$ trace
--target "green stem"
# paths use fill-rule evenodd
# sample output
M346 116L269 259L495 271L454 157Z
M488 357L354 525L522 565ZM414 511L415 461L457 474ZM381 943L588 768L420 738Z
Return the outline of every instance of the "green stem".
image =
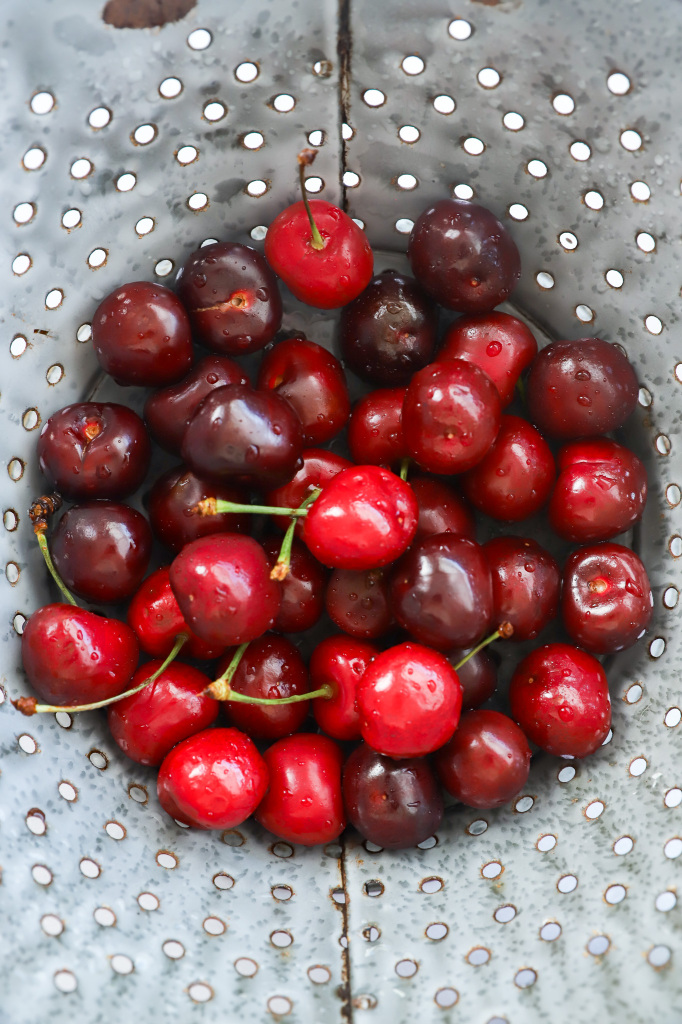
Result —
M276 564L273 568L270 575L271 579L280 580L284 580L289 572L292 546L298 517L292 517L291 521L285 533ZM304 500L299 507L298 511L305 509L318 497L321 492L321 488L316 488Z
M499 638L509 639L513 633L513 628L509 622L503 622L495 632L483 640L468 653L457 665L453 666L455 671L457 671L476 654L485 647Z
M268 706L277 706L294 703L321 697L327 699L331 698L334 692L332 685L326 684L316 690L299 694L295 694L289 697L276 699L261 698L253 697L231 690L226 700L243 703Z
M78 607L77 603L73 596L62 581L54 565L48 548L47 539L43 530L39 530L36 534L39 546L48 569L53 579L68 602L74 606Z
M230 683L249 645L247 642L238 646L228 666L222 675L210 684L204 692L215 699L220 700L228 699L228 697L231 692Z
M310 245L317 251L324 249L324 241L314 220L308 199L305 184L305 166L313 161L309 159L302 159L302 155L299 155L299 180L303 202L309 220L311 231Z
M402 460L400 470L399 474L401 479L406 482L411 462L410 458L407 457Z
M307 513L307 509L295 509L282 507L242 504L220 499L207 499L212 504L199 503L202 507L201 514L244 513L279 515L290 517L304 517Z

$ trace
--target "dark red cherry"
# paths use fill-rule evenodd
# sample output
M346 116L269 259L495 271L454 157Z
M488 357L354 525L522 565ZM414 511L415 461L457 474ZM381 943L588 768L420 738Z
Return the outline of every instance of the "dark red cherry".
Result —
M424 476L410 476L409 482L417 499L419 510L418 524L415 542L436 534L445 533L453 533L475 541L475 523L473 515L468 505L455 491L442 480Z
M608 433L621 427L633 411L637 402L638 384L633 367L624 354L615 345L597 338L587 338L574 341L557 341L542 349L534 361L527 382L527 405L530 418L546 435L559 440L568 440Z
M318 445L328 442L343 428L350 414L350 400L343 368L339 360L323 347L313 342L298 338L291 338L277 344L265 354L258 373L258 388L264 391L272 390L289 401L301 421L304 445Z
M313 557L302 542L294 538L292 546L289 571L283 580L279 581L281 592L281 604L273 627L277 632L288 633L299 633L311 628L319 619L324 609L324 595L326 579L326 570ZM262 543L271 567L275 565L279 557L281 545L281 536L267 537Z
M560 450L557 459L559 475L550 500L548 511L551 527L562 537L575 543L585 543L606 540L629 528L641 519L647 496L647 474L643 463L633 452L606 438L597 438L569 443Z
M342 751L334 741L325 736L299 733L279 740L266 750L264 756L270 775L269 788L256 813L258 823L280 838L306 847L330 842L339 836L346 824L341 789Z
M303 464L288 483L269 491L265 496L264 501L266 505L287 508L298 508L311 493L318 488L324 488L331 479L344 469L350 468L353 464L347 459L333 452L315 448L303 449L301 457ZM273 524L284 531L289 524L285 517L273 516ZM303 522L299 522L296 528L297 536L303 536Z
M490 540L482 547L491 571L493 599L493 619L495 623L509 621L513 627L512 641L522 641L535 638L558 613L561 590L561 573L553 556L533 540L514 536L502 536Z
M57 411L45 423L38 438L37 451L41 469L52 487L57 489L65 498L75 501L94 498L121 499L133 493L143 482L149 466L151 447L143 422L135 412L121 404L85 402L67 406Z
M498 390L503 408L513 400L516 385L523 371L530 365L538 350L537 342L531 331L522 321L504 312L495 311L462 317L455 322L445 335L443 345L438 354L437 362L460 357L479 366L493 382Z
M330 684L334 692L330 698L317 697L312 701L314 715L320 729L337 740L360 740L360 719L357 703L357 686L364 672L379 651L373 645L346 635L333 635L324 638L315 648L310 659L310 677L311 689L317 689Z
M419 642L447 652L452 646L469 647L482 639L490 627L493 613L492 585L490 571L483 549L475 542L451 533L429 536L413 546L394 568L390 583L390 602L397 620Z
M396 468L407 455L407 451L403 437L401 419L405 388L377 389L362 397L354 406L348 423L347 440L351 456L357 464L373 464Z
M160 387L180 380L189 369L193 360L192 339L189 319L184 307L176 295L161 285L140 281L124 285L111 292L98 306L92 319L92 340L96 355L104 370L120 384Z
M521 266L518 249L506 229L490 210L471 202L455 199L442 199L426 209L416 221L409 239L408 254L414 274L418 281L440 304L463 313L488 312L508 298L520 278Z
M478 464L462 476L461 484L464 494L475 507L494 518L504 521L519 521L533 515L541 509L550 496L556 475L554 459L549 446L537 429L520 417L503 414L499 433L491 447Z
M191 418L203 399L214 389L231 384L249 385L249 381L242 369L235 361L225 356L208 355L197 362L183 379L178 383L151 393L145 402L144 419L155 440L167 451L179 455L184 434Z
M268 768L250 738L233 728L212 728L195 734L177 744L165 757L158 774L157 787L159 800L164 810L177 820L201 829L229 829L238 826L256 810L268 787Z
M209 661L223 654L225 644L211 645L193 633L185 621L170 584L169 567L161 567L150 574L142 583L133 596L127 611L127 621L137 637L141 650L152 657L165 659L170 653L180 633L188 633L188 639L182 647L183 655Z
M178 552L186 544L200 537L219 532L249 532L251 516L245 514L225 513L203 516L195 510L199 502L210 497L241 503L248 502L248 492L228 481L217 481L197 475L183 464L172 468L159 477L152 487L147 500L147 510L152 529L157 538L174 552Z
M611 706L606 676L600 663L590 654L564 643L552 643L532 651L517 667L510 683L509 698L512 716L530 741L551 754L581 758L595 752L605 741L611 723Z
M189 544L177 555L170 568L171 585L183 615L193 631L211 644L236 645L256 639L273 626L279 609L280 593L278 584L270 578L270 567L263 548L252 538L233 533L223 533L197 539Z
M462 689L462 704L463 710L470 710L478 707L489 699L495 691L497 686L497 663L486 648L469 657L465 664L456 670ZM453 666L458 665L464 657L470 654L470 649L459 648L448 652L447 658Z
M126 690L138 662L139 651L135 634L126 624L65 603L47 604L31 614L25 626L21 641L23 666L30 685L37 695L48 703L58 705L77 705L105 700Z
M179 296L189 313L193 328L200 341L213 351L230 355L243 355L261 349L271 341L281 325L282 305L276 278L263 256L251 247L232 242L217 242L202 247L192 253L178 273L176 285Z
M421 757L441 747L452 735L458 723L461 710L462 690L456 672L444 656L420 644L408 642L388 649L377 656L366 669L357 687L357 702L360 714L361 734L366 743L378 752L397 759Z
M407 389L402 412L403 433L408 451L422 469L435 473L448 474L464 472L482 459L493 443L500 427L501 406L497 388L475 364L459 359L441 363L434 363L416 373Z
M127 756L136 763L152 766L160 765L165 756L177 743L209 727L216 720L219 709L218 702L202 693L210 684L210 678L191 666L175 661L166 668L156 680L137 693L109 706L107 713L109 728L115 741ZM162 661L151 661L140 667L133 677L129 688L139 685L162 665Z
M257 391L241 385L233 384L213 390L202 402L194 414L185 432L181 450L183 458L196 474L224 478L238 478L243 482L249 481L256 487L271 488L289 481L300 467L303 444L301 423L291 405L277 393Z
M416 845L433 835L440 825L444 811L442 795L435 775L426 759L415 758L396 761L371 749L367 744L362 744L351 753L344 767L343 778L343 795L349 821L365 839L383 848L400 849Z
M58 572L68 589L87 600L98 603L118 602L132 596L145 576L151 554L152 534L147 519L136 510L126 505L107 501L93 501L73 506L63 514L52 535L51 544L52 557Z
M436 306L414 279L391 270L386 270L372 278L365 290L352 302L345 306L341 314L339 340L342 356L347 365L364 380L383 386L394 386L408 383L413 373L430 362L435 348L438 317Z
M529 775L531 751L522 729L508 716L493 710L473 710L463 714L453 738L435 755L436 770L443 786L454 798L471 807L484 809L502 806L512 800L524 787Z
M650 624L653 613L653 598L647 572L639 557L631 550L621 545L607 542L578 549L571 554L565 566L561 608L564 625L572 641L594 654L609 654L632 646L644 633Z
M335 569L330 576L325 593L325 605L328 615L337 626L345 632L355 637L366 639L374 639L384 635L394 623L393 614L389 604L388 591L388 581L385 570L379 569L354 570L342 569Z

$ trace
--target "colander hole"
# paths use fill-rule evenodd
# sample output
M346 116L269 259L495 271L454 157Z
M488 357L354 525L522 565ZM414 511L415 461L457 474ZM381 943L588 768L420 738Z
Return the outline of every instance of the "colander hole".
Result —
M355 134L355 130L348 124L344 122L341 127L343 141L349 141L353 138Z
M97 862L89 858L82 858L79 863L80 870L84 877L91 879L95 879L98 878L101 872L101 868Z
M305 184L306 191L314 194L320 192L324 187L324 180L317 176L311 176L306 179Z
M182 943L176 940L166 940L162 945L162 951L169 959L176 960L181 959L185 954L185 948Z
M398 218L395 222L395 228L398 233L403 234L409 234L412 230L415 222L407 218Z
M622 147L628 151L633 152L639 150L642 146L643 141L641 135L636 131L632 129L625 129L620 135L620 143Z
M45 301L45 307L52 310L58 308L62 303L64 298L64 294L62 290L57 288L58 289L52 289L46 294Z
M158 90L161 96L166 99L171 99L176 97L182 92L183 84L181 80L175 77L167 77L159 85Z
M270 937L270 941L272 945L278 948L286 948L294 943L293 936L287 930L276 930L271 933Z
M554 276L547 272L538 272L536 275L536 281L539 286L545 290L548 290L554 287L555 283Z
M640 700L644 689L640 683L636 683L629 687L625 694L624 699L628 704L635 704Z
M562 232L559 236L559 243L566 251L574 251L578 246L578 238L571 232Z
M666 842L664 849L665 856L669 859L677 859L682 852L682 839L675 837Z
M20 458L15 457L10 460L7 467L8 475L14 482L18 482L22 478L25 468L25 463Z
M431 836L416 845L418 849L426 850L431 849L437 845L438 845L438 836Z
M236 829L230 829L221 833L221 842L228 846L237 848L243 846L246 841L245 835Z
M47 157L46 151L40 147L32 147L26 151L22 159L22 163L25 169L31 171L39 169L43 164Z
M555 941L560 936L562 931L561 927L558 923L552 921L544 924L541 928L539 933L541 938L545 941Z
M466 828L467 833L473 836L478 836L483 834L488 829L488 822L484 819L475 819Z
M76 977L71 971L65 969L55 972L53 977L55 986L57 990L65 994L69 994L77 990L78 985Z
M519 813L525 813L531 809L534 804L534 798L526 794L517 800L514 806L514 810Z
M515 907L512 905L504 905L496 909L493 916L496 922L503 924L510 923L515 917L517 912Z
M571 874L568 874L561 877L558 882L557 885L558 890L563 894L567 894L572 892L578 887L578 881L577 877Z
M533 177L539 179L544 178L548 172L548 167L544 162L538 159L531 159L527 165L527 172Z
M405 173L397 176L396 181L398 188L405 190L412 190L416 188L418 184L418 179L412 174Z
M655 906L658 911L665 913L675 908L677 901L676 893L670 890L666 890L657 896L655 902Z
M502 865L496 861L486 863L481 869L481 873L484 878L491 879L498 877L502 873L503 869Z
M44 886L48 886L52 883L53 877L52 872L44 865L37 864L33 866L31 871L33 880L38 884Z
M622 836L613 843L613 852L618 856L623 856L631 852L634 846L634 842L630 836Z
M662 331L664 326L660 318L654 315L649 315L645 317L644 323L647 330L650 333L654 335L659 335Z
M72 717L66 712L55 712L55 719L57 723L61 728L68 729L72 727L73 721Z
M322 146L325 141L326 136L324 130L317 129L310 132L307 137L309 145L317 148L318 147Z
M177 857L172 853L168 851L159 851L156 856L156 861L159 866L167 870L172 870L176 868L178 864Z
M191 31L187 38L187 43L190 48L196 51L206 50L211 45L212 39L212 33L208 30L203 28L199 28Z
M246 189L247 194L253 197L259 197L266 193L268 189L268 186L266 182L260 179L256 179L247 184ZM307 188L307 181L306 186Z
M102 752L98 750L91 750L88 755L88 759L94 767L100 770L106 770L108 766L108 757Z
M333 901L337 904L346 904L346 894L343 889L339 888L331 890L331 894Z
M155 222L153 218L145 216L138 220L135 225L135 232L141 237L148 234L154 230Z
M377 941L381 937L381 933L380 929L373 925L365 928L362 932L363 937L369 942L373 942Z
M482 69L478 72L477 79L479 83L483 88L490 89L496 88L500 84L502 76L500 74L497 70L491 67L487 67Z
M216 917L208 917L203 922L203 928L206 933L212 936L218 936L224 934L227 927L224 921Z
M158 131L156 124L146 123L137 126L131 134L131 138L134 143L141 146L150 144L157 137Z
M405 143L412 144L418 141L421 133L417 128L411 125L404 125L399 128L398 134L399 138Z
M598 211L602 209L604 205L604 199L601 193L595 190L591 190L584 194L584 204L594 211Z
M414 76L422 73L425 68L425 63L423 59L417 55L406 55L401 62L401 67L404 73L410 76Z
M402 978L411 978L418 972L418 964L414 961L410 959L404 959L397 962L395 966L395 973Z
M647 957L649 964L655 968L659 968L667 965L671 958L672 954L670 948L664 945L655 945L650 951Z
M276 842L270 849L274 855L280 858L287 859L293 856L294 850L292 846L285 842Z
M653 640L650 645L649 650L651 657L656 659L661 657L665 650L666 646L665 639L658 637Z
M664 719L664 724L669 728L673 728L677 727L682 719L682 710L677 707L672 707L666 713Z
M136 175L131 172L125 172L120 175L116 181L116 187L119 192L129 192L135 187L137 180Z
M26 825L28 829L33 835L40 836L45 835L47 828L44 812L36 808L28 812L25 819Z
M21 253L16 256L12 262L12 271L17 276L21 276L27 272L32 265L32 261L30 255L23 253Z
M585 304L580 304L575 307L575 313L578 319L585 323L593 321L595 317L594 311L590 307Z
M20 568L15 562L9 561L5 567L5 575L8 583L13 586L16 585L20 577ZM35 751L27 751L31 753Z
M517 112L510 111L504 114L502 119L504 127L512 131L518 131L524 128L525 122L524 117Z
M629 769L630 776L638 777L643 774L647 767L647 760L643 757L637 757L630 762Z
M623 274L619 271L615 269L608 269L605 274L605 278L610 287L617 289L621 288L623 286L624 280Z
M654 251L656 247L656 239L649 232L639 232L635 239L637 247L644 252L649 253Z
M472 199L474 195L474 189L469 185L465 183L459 183L454 186L453 191L456 198L466 200Z
M647 388L643 387L639 389L638 396L638 401L641 406L646 408L650 407L653 401L653 397L650 392Z
M576 773L575 767L569 765L562 768L558 771L557 776L559 782L564 783L570 782L575 777Z
M110 964L113 971L120 975L128 975L134 971L134 962L130 957L124 954L114 954L110 959Z
M108 821L104 827L107 834L111 839L118 841L123 840L126 836L126 828L116 821Z
M651 195L651 191L649 185L642 181L634 181L630 187L630 191L633 198L637 201L644 202L648 201Z
M360 177L356 172L348 170L344 172L342 179L343 185L350 188L357 187L361 181Z
M197 192L190 195L187 200L187 205L191 210L196 212L205 209L208 205L208 198L206 194L201 192ZM263 194L267 187L264 182L251 182L247 188L248 194L257 195ZM262 191L250 191L254 185L263 186Z
M289 94L280 94L275 96L272 102L272 105L276 111L286 113L294 109L296 102L295 98Z
M320 965L315 965L308 968L307 972L309 979L315 984L327 984L331 979L331 971L327 967Z
M433 941L440 941L448 935L449 930L447 925L441 922L437 922L428 925L425 931L426 937Z
M365 894L369 897L376 898L382 895L384 891L384 886L379 880L373 880L365 883L363 887Z
M14 358L19 358L26 351L28 344L26 337L22 335L15 335L12 339L9 347L11 356Z
M190 145L186 145L179 148L175 155L178 162L183 165L188 165L197 159L198 155L198 151L196 147Z
M435 993L434 1000L439 1007L443 1009L449 1009L457 1004L459 997L459 993L454 989L449 987L445 987L440 989Z
M481 966L487 963L490 958L490 951L484 947L475 947L470 950L466 957L467 962L473 967Z
M89 176L94 170L94 165L89 159L84 157L76 159L71 165L70 170L71 177L77 180L81 180Z
M250 150L256 150L263 146L264 142L264 136L259 132L253 131L245 134L241 140L244 147Z
M594 956L600 956L607 952L610 946L610 939L605 935L598 935L592 937L588 942L586 948L589 953Z
M257 64L247 61L239 64L236 68L234 73L237 80L245 84L253 81L259 76L259 68Z
M590 159L591 155L591 148L585 141L577 140L570 144L569 148L569 152L573 159L579 162L584 162Z
M205 104L203 110L203 117L210 122L215 122L221 120L227 114L227 109L223 103L213 99Z
M607 87L612 94L617 95L624 95L631 89L631 83L628 76L621 72L612 72L607 79Z
M604 894L604 898L607 903L611 905L615 905L623 901L627 894L626 888L620 884L614 884L607 888Z
M333 68L332 62L328 60L315 61L312 68L313 74L319 77L326 78L332 74Z
M53 364L46 372L46 378L47 382L50 386L54 386L61 381L64 375L64 367L60 364Z
M277 885L272 888L271 892L274 899L281 902L285 902L292 898L293 894L293 890L287 885Z
M531 968L523 968L515 974L514 982L519 988L524 989L530 987L536 983L537 979L537 974L535 970Z
M433 108L439 113L446 115L453 113L456 108L456 101L450 96L445 94L441 94L433 98Z
M58 790L60 796L69 802L73 802L77 800L78 792L76 788L69 781L63 781L59 783Z
M235 970L241 977L254 977L260 967L255 961L250 958L243 957L237 959L234 963Z
M370 853L377 853L382 851L383 849L382 847L366 839L363 843L365 850Z
M107 261L107 251L101 248L96 248L91 252L87 258L88 265L93 269L97 269L105 265Z
M187 992L190 998L196 1003L205 1003L212 1000L214 994L212 988L207 984L203 982L194 982L188 986Z
M64 923L60 918L53 914L44 914L40 921L41 928L47 936L54 937L61 935L64 930Z
M666 588L663 597L663 603L666 608L671 609L675 608L679 599L679 591L673 586Z
M523 221L528 218L529 214L527 207L519 203L514 203L509 206L508 211L511 218L517 221Z
M103 927L113 927L116 923L116 915L109 907L98 907L93 911L93 916L97 924Z
M16 224L21 225L29 223L34 217L36 212L36 208L35 204L27 202L23 202L16 205L13 211L13 218Z
M269 998L267 1004L268 1009L273 1016L286 1016L290 1014L293 1008L293 1003L289 998L280 995L276 995Z
M552 105L554 109L558 114L566 116L571 114L575 109L575 102L569 94L561 93L554 96L552 100Z
M465 41L472 35L473 29L470 23L466 20L457 18L451 21L448 26L448 34L454 39L458 41Z
M557 844L557 837L552 834L544 834L546 835L540 836L536 844L536 848L541 852L549 852L554 849Z
M262 241L266 237L267 231L267 227L264 225L256 225L251 229L250 236L253 240L258 241Z
M99 130L107 126L110 122L113 116L111 110L102 106L93 109L88 116L88 124L95 130Z
M5 529L9 532L15 532L19 524L19 519L18 515L14 509L7 509L3 514L3 524Z
M137 898L138 904L142 910L149 911L154 911L158 909L160 905L160 902L157 896L149 892L142 892Z
M676 787L667 791L664 798L665 807L672 808L679 806L682 801L682 790Z
M485 149L485 145L483 141L476 137L469 137L463 140L462 145L463 149L470 155L475 156L481 155Z
M34 738L28 734L23 734L18 737L18 745L23 752L30 755L35 754L38 750L38 746Z
M40 91L33 94L30 101L30 107L33 113L40 115L44 115L53 110L56 101L54 95L48 91Z
M168 276L172 272L174 265L173 261L167 258L159 261L155 264L154 272L157 276L162 277Z

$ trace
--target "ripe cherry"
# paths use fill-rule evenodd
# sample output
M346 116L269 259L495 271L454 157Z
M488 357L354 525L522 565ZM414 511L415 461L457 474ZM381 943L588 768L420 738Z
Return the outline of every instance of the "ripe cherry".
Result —
M319 619L324 609L324 594L326 579L326 571L313 557L301 541L294 539L292 546L288 572L284 578L278 581L281 592L281 602L273 628L279 633L298 633L310 629ZM281 546L281 537L274 536L264 539L262 543L271 568L278 562Z
M531 539L509 536L490 539L482 548L491 570L493 601L493 621L510 621L514 630L511 638L514 642L534 639L558 613L561 590L561 574L558 566L552 555Z
M375 389L361 398L353 407L348 424L347 440L351 456L356 463L381 465L396 468L408 454L403 437L401 419L405 388Z
M385 570L379 569L356 570L334 569L327 584L325 595L325 605L328 615L339 628L352 636L367 639L373 639L383 636L394 624L394 617L389 603L388 590L388 580Z
M537 343L531 331L522 321L506 313L495 311L462 317L447 331L436 361L461 358L474 363L480 367L494 383L499 393L503 408L513 400L516 385L523 371L530 365L538 350Z
M303 465L288 482L275 489L268 491L264 498L266 505L288 508L298 508L316 489L325 487L330 480L342 470L349 468L353 465L349 460L334 452L316 448L303 449L301 457ZM287 524L286 518L274 516L273 521L276 526L286 531ZM301 521L296 528L297 535L302 537L303 525Z
M313 713L319 727L330 736L338 740L360 740L360 718L357 706L357 686L364 672L378 652L374 645L345 635L333 635L326 637L317 644L310 659L310 679L312 688L317 689L327 684L332 686L333 696L316 698L312 703Z
M448 652L447 656L452 665L460 665L456 670L462 689L462 710L469 710L477 708L488 700L496 690L497 684L497 663L488 650L482 649L473 654L467 649L458 648ZM467 657L465 664L459 664Z
M453 533L474 541L476 528L473 515L467 503L447 484L442 480L431 477L414 475L410 477L409 482L417 499L419 510L418 524L415 539L415 543L429 536L442 533Z
M247 514L223 513L210 516L202 516L195 510L199 502L209 497L240 503L247 501L248 492L229 481L216 481L193 473L187 466L181 465L172 468L156 480L147 498L147 510L152 530L157 538L172 551L177 552L186 544L200 537L219 532L249 532L250 518Z
M170 584L169 567L161 567L150 574L142 583L132 598L127 611L127 621L137 637L141 650L153 658L166 658L170 653L179 634L187 634L187 640L183 647L184 655L200 659L211 660L223 654L225 644L212 645L194 634L184 619Z
M436 769L444 787L454 798L471 807L483 809L502 806L514 798L526 783L530 770L531 751L522 729L508 716L493 710L477 710L464 712L453 737L435 756Z

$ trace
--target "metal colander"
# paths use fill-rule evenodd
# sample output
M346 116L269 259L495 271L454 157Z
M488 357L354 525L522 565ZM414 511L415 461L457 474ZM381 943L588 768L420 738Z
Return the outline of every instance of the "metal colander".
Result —
M681 672L680 615L682 351L676 332L682 280L679 252L682 6L670 0L524 3L520 0L353 0L308 2L199 0L184 18L157 28L119 29L104 24L97 2L35 0L3 7L0 58L1 273L0 414L2 446L1 664L0 891L0 1021L14 1024L67 1020L95 1024L143 1016L146 1021L437 1022L507 1024L673 1024L682 1018L680 922L676 890L682 851ZM515 805L488 813L452 807L437 836L411 851L383 853L352 835L324 849L291 848L250 823L222 834L183 830L161 812L155 796L155 774L124 759L97 714L22 719L7 699L25 691L18 639L27 616L50 595L25 510L43 486L34 455L39 426L55 409L94 393L140 406L141 392L100 383L88 325L97 302L117 284L138 278L172 283L176 267L207 237L260 244L272 216L296 196L294 155L307 141L320 149L310 185L362 221L383 265L400 266L412 221L429 202L448 194L477 199L507 221L523 255L523 276L513 301L544 338L598 335L623 346L640 376L640 405L625 434L650 471L650 501L634 541L652 576L656 615L640 645L609 661L614 733L599 753L583 763L541 756ZM285 326L331 345L335 318L302 308L287 296Z

